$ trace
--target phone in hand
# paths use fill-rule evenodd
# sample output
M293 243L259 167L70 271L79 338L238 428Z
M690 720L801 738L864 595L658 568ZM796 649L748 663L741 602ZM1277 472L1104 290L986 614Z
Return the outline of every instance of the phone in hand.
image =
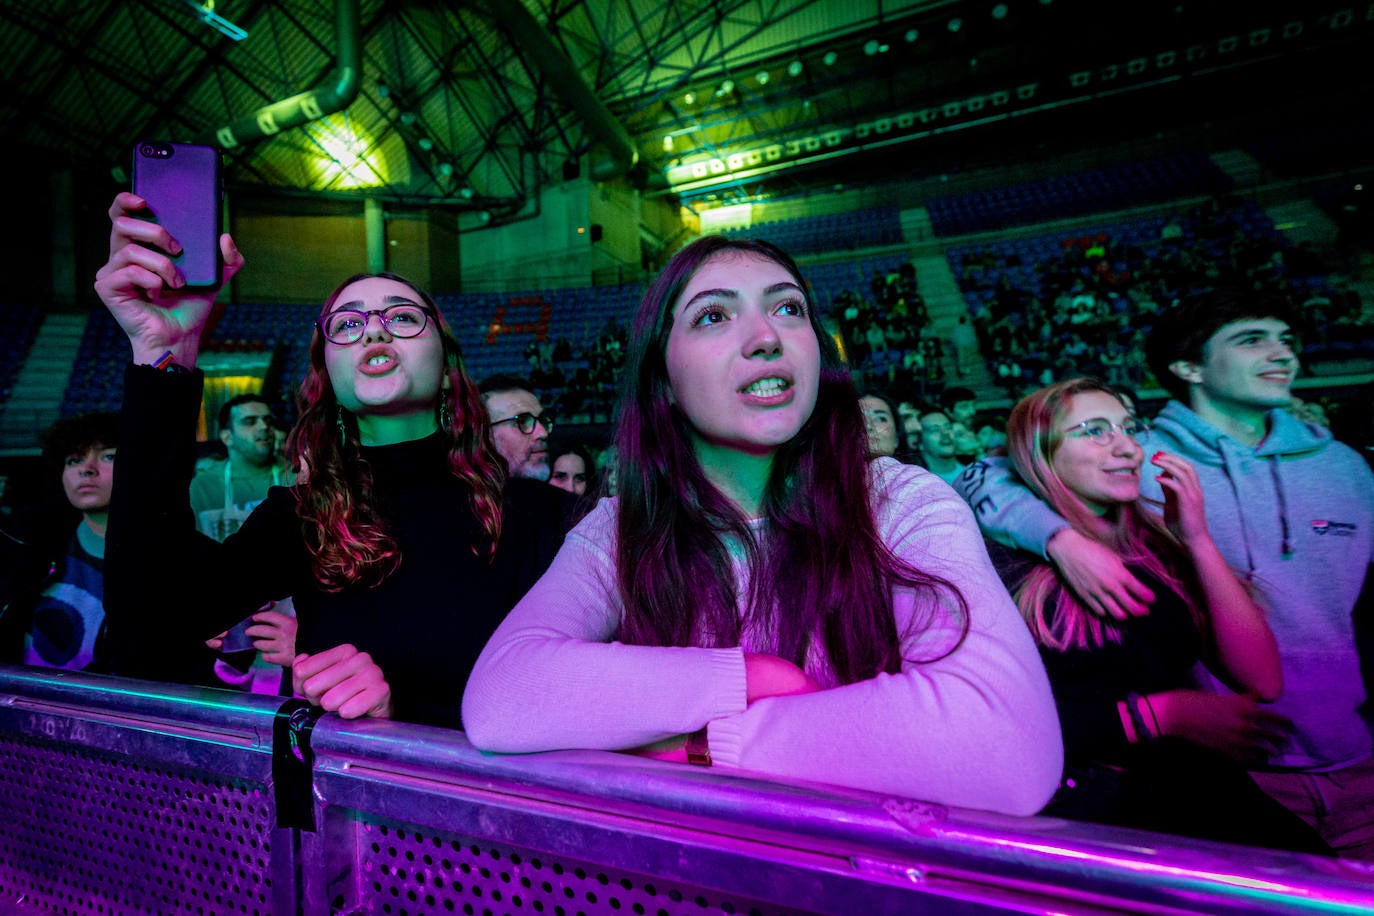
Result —
M201 145L145 141L135 145L133 159L133 192L147 201L149 217L167 229L184 249L173 260L190 288L217 288L221 282L221 260L219 246L222 195L219 152L215 148Z
M222 645L218 651L222 654L230 654L247 651L255 651L254 638L249 636L245 631L250 627L255 625L255 621L251 615L237 623L227 631L222 640Z

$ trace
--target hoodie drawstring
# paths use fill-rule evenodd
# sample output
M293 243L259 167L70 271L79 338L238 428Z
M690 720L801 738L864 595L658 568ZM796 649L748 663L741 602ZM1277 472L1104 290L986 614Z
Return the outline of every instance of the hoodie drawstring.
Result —
M1287 517L1286 498L1281 477L1278 470L1278 456L1272 456L1269 461L1273 483L1277 497L1281 530L1281 554L1284 559L1290 558L1294 553L1291 537L1289 521Z

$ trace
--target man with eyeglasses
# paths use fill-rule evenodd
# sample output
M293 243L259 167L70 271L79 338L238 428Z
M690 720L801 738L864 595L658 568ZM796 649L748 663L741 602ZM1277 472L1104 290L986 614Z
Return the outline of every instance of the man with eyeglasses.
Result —
M1362 675L1355 626L1369 616L1363 590L1374 549L1374 475L1357 452L1332 440L1325 429L1296 420L1287 410L1298 365L1294 315L1286 303L1249 290L1220 290L1192 296L1157 318L1147 340L1147 361L1157 380L1173 396L1140 440L1148 455L1162 449L1192 462L1205 496L1208 525L1225 560L1253 588L1277 640L1286 683L1272 710L1292 721L1291 737L1254 776L1261 787L1313 826L1340 855L1374 860L1374 734L1362 711L1368 688ZM1120 619L1147 614L1154 595L1128 571L1118 555L1080 535L1021 484L1003 458L974 463L956 482L988 536L1049 558L1091 610ZM1142 469L1141 494L1160 500L1157 470L1148 460Z
M497 450L507 462L509 474L513 477L521 477L548 482L550 475L547 442L554 423L553 414L544 411L529 382L512 376L496 375L479 382L479 388L489 413L492 437Z

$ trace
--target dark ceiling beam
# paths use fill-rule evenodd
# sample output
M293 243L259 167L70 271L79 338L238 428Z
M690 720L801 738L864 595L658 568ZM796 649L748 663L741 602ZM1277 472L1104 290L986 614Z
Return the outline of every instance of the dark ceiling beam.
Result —
M16 25L32 33L50 48L58 50L64 61L78 61L78 66L53 67L51 77L41 88L29 87L24 104L16 112L14 123L23 123L27 120L37 120L39 111L48 108L55 87L60 80L71 76L74 69L81 72L93 71L148 104L153 104L142 87L131 80L124 70L94 59L86 53L92 42L92 37L107 24L110 16L120 8L118 4L109 3L89 29L76 36L68 36L57 24L49 23L50 28L34 28L31 24L8 15L4 4L0 2L0 14ZM90 147L91 137L86 134L81 141ZM110 140L102 136L99 144L104 147Z
M593 157L590 176L597 181L608 181L627 173L637 164L639 156L636 145L623 125L614 117L561 49L555 45L546 28L540 24L519 0L478 0L479 4L493 15L524 53L540 70L553 90L579 115L592 135L599 141L603 155Z
M538 140L520 115L519 107L510 95L507 81L500 76L500 67L487 56L480 42L462 15L456 12L452 20L468 39L466 50L477 62L476 72L486 75L482 84L501 98L503 114L497 121L488 125L470 108L465 89L457 94L483 142L483 153L497 156L497 161L511 186L519 189L522 195L528 196L531 190L526 187L522 163L517 162L513 168L502 146L500 135L504 126L509 123L517 127L520 135L519 149L534 151L539 149Z
M631 59L621 72L612 76L610 81L631 83L624 77L638 68L643 71L639 89L631 93L636 109L644 110L678 93L691 84L723 69L730 56L753 40L766 29L778 26L778 19L765 15L754 17L749 28L727 44L722 38L721 23L755 0L743 0L733 6L704 7L698 15L670 29L665 17L665 35L661 35L655 46L660 49L658 56L659 64L679 53L688 52L691 56L689 64L682 68L679 77L670 83L650 92L644 87L651 75L649 70ZM808 0L804 3L789 7L788 15L796 15L820 0ZM673 5L672 9L675 13L680 8ZM712 44L719 45L713 51Z
M451 55L440 54L428 29L403 10L392 24L392 34L396 34L399 26L404 28L425 57L428 71L413 79L403 72L399 85L386 84L393 102L419 117L428 100L437 93L446 108L454 95L462 99L463 87L453 80ZM452 147L452 132L448 132L447 142L440 144L436 139L438 132L430 125L425 125L427 137L435 146L429 150L419 146L420 132L398 123L386 113L387 121L403 140L413 162L418 164L436 187L444 187L445 181L454 182L438 173L437 162L448 162L461 183L467 183L467 169L463 168L462 157ZM455 30L451 30L456 43L463 40ZM401 66L401 55L397 48L396 65Z

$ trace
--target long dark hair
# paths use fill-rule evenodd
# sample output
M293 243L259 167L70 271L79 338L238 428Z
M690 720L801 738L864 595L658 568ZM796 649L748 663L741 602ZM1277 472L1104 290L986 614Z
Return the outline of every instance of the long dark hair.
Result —
M618 465L617 580L625 611L617 639L632 644L679 646L737 646L744 629L773 638L771 652L804 668L810 654L822 649L839 684L900 670L903 660L890 592L897 584L931 596L950 595L967 627L967 608L955 585L910 567L891 552L879 536L872 511L866 434L854 384L835 344L808 303L807 314L819 342L821 368L816 407L797 435L776 451L761 507L764 520L758 531L707 478L694 452L690 423L671 398L665 355L675 304L695 272L714 255L730 252L764 257L786 269L803 291L807 288L797 266L787 254L767 242L707 236L687 246L674 257L647 290L634 321L615 435ZM731 546L743 551L751 589L746 609L737 606Z
M326 591L375 586L392 574L402 562L399 547L370 501L372 478L369 464L362 457L356 418L340 407L325 366L325 341L317 326L310 345L310 367L298 393L299 420L288 439L286 455L299 476L295 492L315 578ZM464 367L458 342L430 296L403 277L386 272L357 274L343 281L326 300L321 314L331 311L345 287L370 277L396 281L410 287L430 310L441 341L448 385L435 403L436 421L449 420L441 432L448 439L451 472L469 487L469 503L485 534L484 544L473 545L474 552L493 555L501 533L501 503L506 471L488 436L488 415L477 388Z

